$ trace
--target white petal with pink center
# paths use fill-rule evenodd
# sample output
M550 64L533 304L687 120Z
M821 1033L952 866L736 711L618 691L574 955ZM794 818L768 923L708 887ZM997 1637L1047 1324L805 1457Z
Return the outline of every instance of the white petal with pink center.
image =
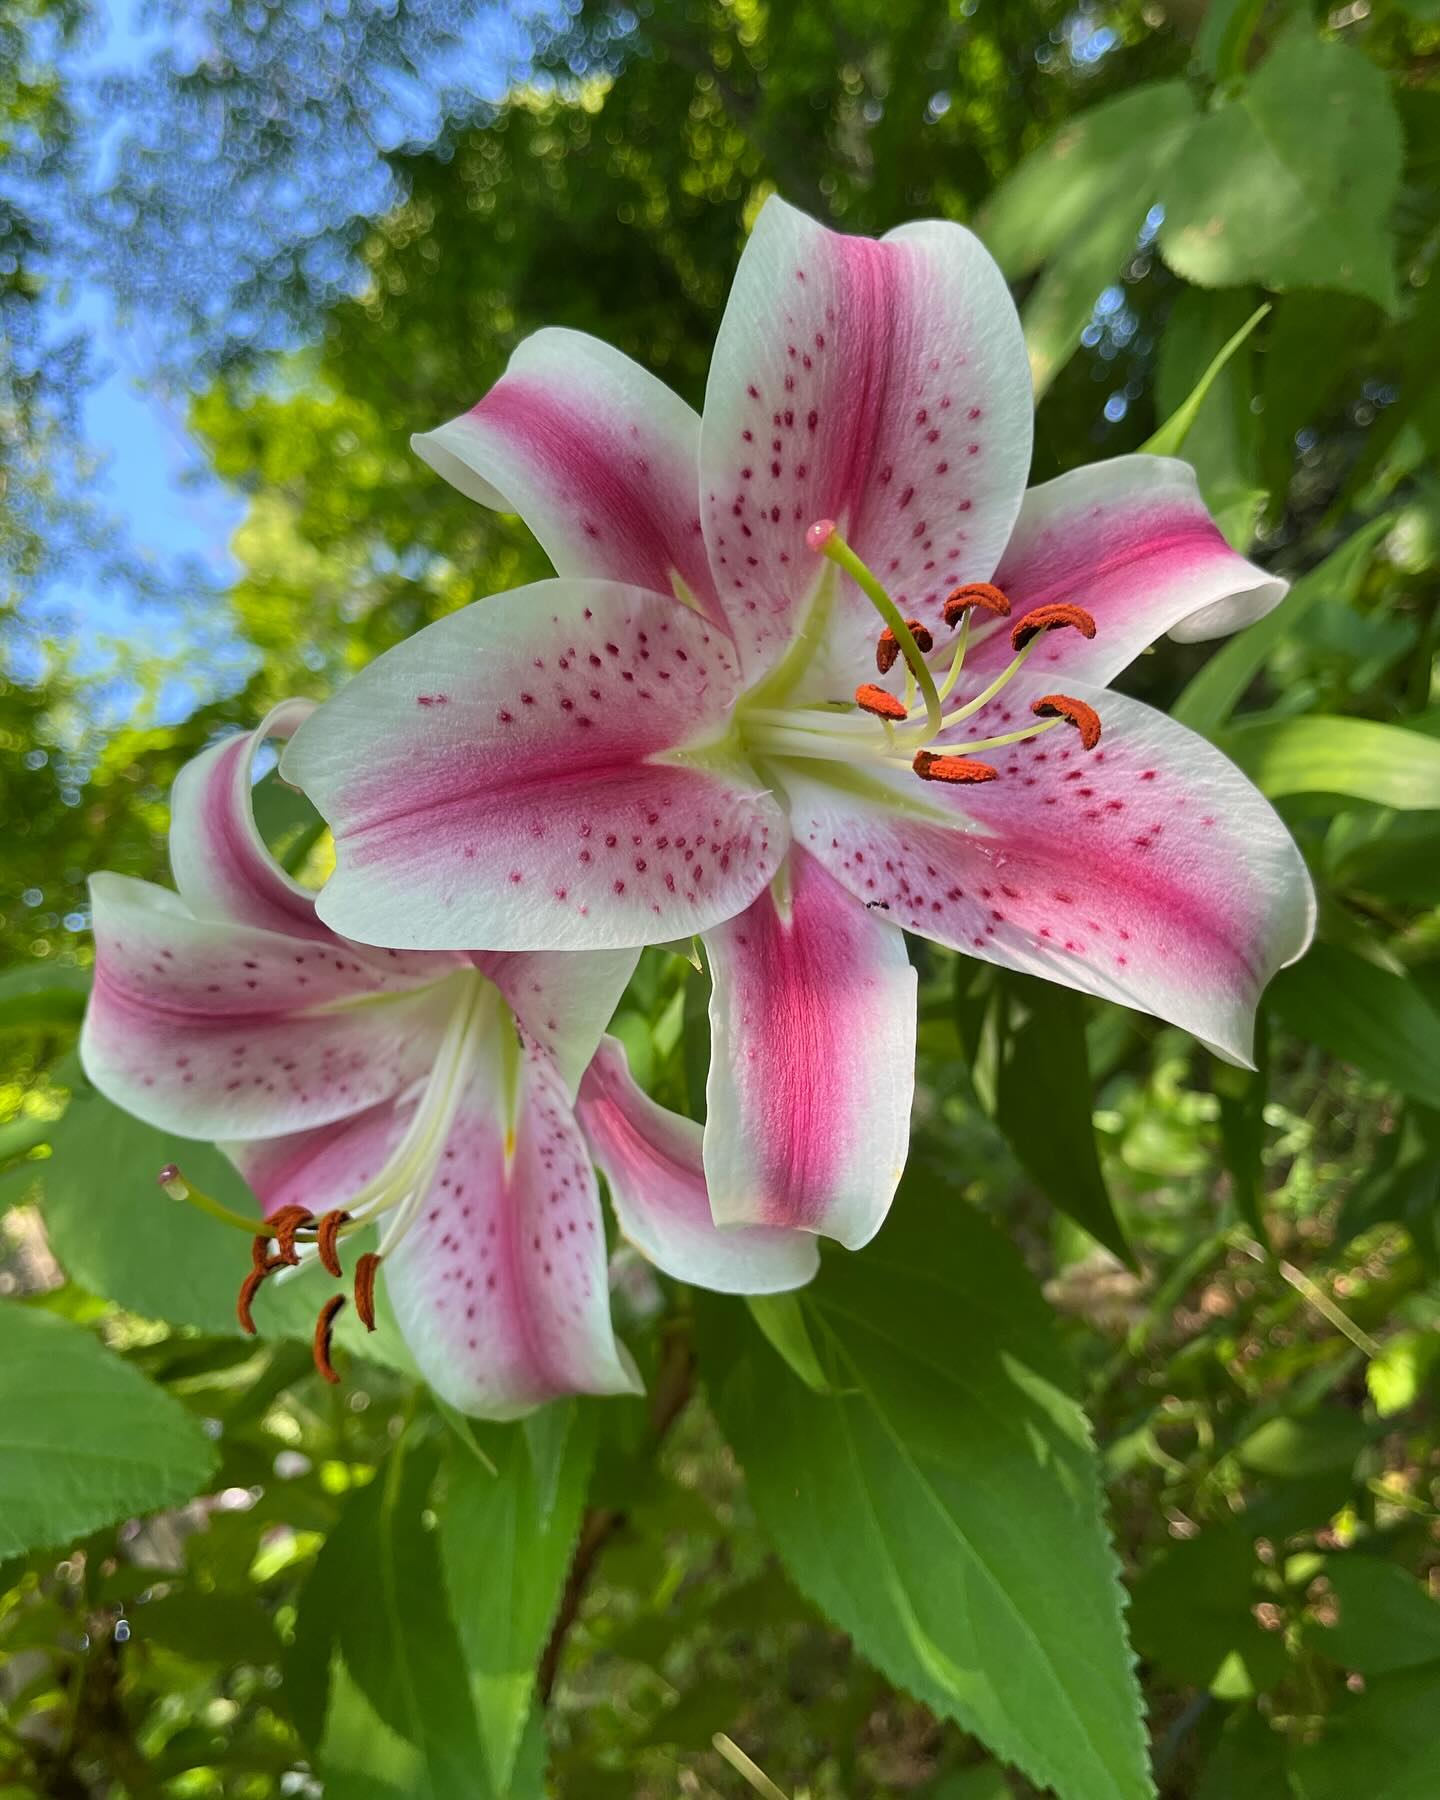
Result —
M554 581L507 593L440 621L374 663L296 733L281 768L321 808L336 836L337 870L320 897L320 915L350 938L409 947L501 949L619 948L683 937L744 907L774 872L787 842L783 816L765 787L728 741L737 681L732 647L718 629L675 600L606 582Z
M1069 686L1105 720L1101 745L1087 752L1068 725L1038 733L1030 706L1047 684L1026 672L994 703L997 733L1024 732L1020 741L986 753L998 777L976 784L921 783L900 770L874 763L863 777L832 780L829 764L795 762L783 772L797 838L859 899L884 908L887 920L958 950L1153 1013L1189 1030L1234 1061L1249 1061L1256 1003L1269 977L1302 954L1313 932L1315 899L1302 858L1282 822L1242 773L1208 742L1135 700L1070 682Z
M585 1075L578 1107L579 1121L594 1158L607 1180L612 1205L624 1236L658 1267L675 1278L721 1292L759 1294L792 1290L811 1280L819 1267L817 1238L809 1232L758 1225L717 1227L711 1211L704 1173L701 1126L656 1105L633 1081L622 1045L606 1037Z
M714 1218L723 1226L760 1224L823 1233L854 1249L868 1242L883 1222L905 1164L914 1078L916 979L901 932L835 881L819 861L796 847L778 880L744 914L704 935L713 979L704 1163Z
M974 636L967 668L988 678L1006 665L1010 656L1009 629L1035 606L1069 602L1085 608L1097 625L1093 639L1068 630L1050 633L1031 659L1031 671L1052 671L1057 679L1108 682L1164 632L1187 642L1227 635L1269 612L1283 596L1287 586L1232 550L1204 507L1192 467L1175 459L1135 454L1085 467L1029 490L992 582L1008 596L1013 610L1009 621L988 623Z

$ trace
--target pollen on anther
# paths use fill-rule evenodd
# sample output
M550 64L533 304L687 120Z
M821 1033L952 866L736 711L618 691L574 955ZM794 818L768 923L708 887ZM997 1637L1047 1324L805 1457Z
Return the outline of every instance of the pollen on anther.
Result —
M1057 693L1043 696L1032 703L1031 710L1036 716L1064 718L1078 730L1082 746L1086 751L1094 749L1101 739L1101 723L1098 713L1088 704L1076 698Z
M941 755L926 751L916 753L912 766L916 774L922 779L965 785L994 780L999 772L991 765L969 758Z
M882 674L888 673L895 664L900 655L900 643L892 629L886 626L879 635L876 646L876 662L878 671ZM933 636L919 619L908 619L906 624L921 654L928 654L933 647Z
M979 582L956 587L946 598L943 608L944 622L953 630L971 607L978 607L1000 617L1009 616L1012 604L1002 590L989 583Z
M1012 648L1018 652L1034 637L1042 631L1071 627L1077 630L1088 640L1096 636L1096 624L1091 614L1081 607L1067 603L1051 603L1034 608L1015 624L1011 633Z
M332 1337L336 1318L346 1303L346 1295L338 1294L327 1300L321 1309L317 1319L313 1342L313 1354L316 1369L329 1384L339 1385L340 1377L332 1362Z
M864 711L879 718L898 722L907 719L907 709L899 699L876 685L867 683L859 686L855 691L855 703Z
M366 1252L357 1259L354 1281L354 1297L357 1314L368 1331L375 1331L374 1297L375 1281L381 1259L377 1252Z
M331 1209L321 1217L316 1229L316 1243L320 1262L327 1272L334 1277L338 1278L344 1273L338 1257L337 1241L340 1227L349 1220L349 1214L340 1209Z

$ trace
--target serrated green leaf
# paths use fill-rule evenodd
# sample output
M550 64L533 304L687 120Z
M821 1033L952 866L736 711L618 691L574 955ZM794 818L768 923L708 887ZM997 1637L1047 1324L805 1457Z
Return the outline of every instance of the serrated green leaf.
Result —
M1360 799L1401 810L1435 809L1440 803L1440 741L1400 726L1347 717L1307 716L1288 719L1244 721L1227 729L1217 742L1269 798L1301 794L1329 794Z
M89 1331L15 1301L0 1302L0 1556L60 1544L128 1517L193 1499L215 1467L215 1452L192 1416L172 1398L102 1346Z
M475 1426L476 1439L496 1470L489 1475L475 1457L460 1450L448 1456L440 1545L447 1591L465 1661L476 1717L494 1787L503 1793L509 1784L534 1694L536 1666L548 1638L578 1536L595 1448L594 1411L573 1401L545 1407L538 1418L547 1421L538 1439L523 1426Z
M1384 75L1357 50L1317 40L1304 26L1286 35L1234 99L1206 116L1190 133L1170 167L1165 192L1166 216L1158 242L1167 261L1184 278L1206 288L1259 282L1275 289L1322 288L1370 296L1388 309L1395 305L1394 247L1387 221L1399 187L1403 150L1400 126Z
M1291 1031L1427 1105L1440 1108L1440 1015L1409 981L1336 944L1316 943L1303 960L1278 974L1268 991L1269 1002Z
M1066 1800L1107 1800L1150 1794L1138 1698L1123 1630L1115 1561L1103 1525L1095 1455L1044 1305L1012 1248L955 1195L924 1194L912 1187L902 1193L881 1236L860 1256L829 1257L803 1301L835 1394L816 1396L750 1336L723 1380L711 1360L711 1387L720 1421L745 1468L752 1502L797 1584L888 1678L977 1735L996 1753ZM705 1312L722 1342L732 1345L742 1314L717 1303Z

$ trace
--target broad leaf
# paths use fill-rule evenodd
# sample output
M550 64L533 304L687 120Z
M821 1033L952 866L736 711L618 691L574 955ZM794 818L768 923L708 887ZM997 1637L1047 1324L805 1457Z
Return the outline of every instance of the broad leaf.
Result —
M1011 1247L954 1194L926 1194L904 1190L881 1236L861 1256L831 1255L801 1300L834 1394L818 1396L780 1365L734 1307L710 1302L712 1395L723 1426L746 1471L751 1500L796 1582L886 1675L1066 1800L1113 1800L1150 1794L1138 1697L1124 1634L1115 1560L1103 1525L1096 1458L1045 1306ZM727 1347L735 1357L723 1380L717 1372Z
M0 1302L0 1556L59 1544L131 1516L186 1502L195 1496L215 1467L215 1453L196 1421L181 1405L103 1347L88 1330L15 1301Z
M1440 740L1399 726L1352 718L1311 715L1289 719L1248 721L1232 726L1217 741L1269 798L1300 794L1330 794L1357 798L1401 810L1433 809L1440 805Z
M1337 1611L1333 1625L1307 1629L1306 1642L1330 1660L1369 1678L1428 1663L1440 1663L1440 1608L1405 1569L1375 1557L1353 1554L1329 1558L1325 1569Z
M1290 1030L1313 1041L1372 1076L1433 1107L1440 1107L1440 1015L1405 977L1381 968L1339 945L1315 944L1305 958L1276 977L1269 990L1269 1001Z
M1437 1788L1436 1721L1440 1716L1440 1665L1385 1676L1369 1684L1363 1694L1347 1698L1327 1720L1324 1738L1295 1752L1290 1765L1291 1786L1298 1800L1434 1800Z
M78 1028L91 982L88 970L39 962L6 969L0 976L0 1031L64 1030Z
M494 1786L503 1793L509 1783L534 1693L536 1665L548 1639L578 1535L594 1452L594 1410L571 1401L552 1405L524 1425L474 1427L476 1440L495 1467L493 1475L464 1447L454 1446L449 1456L441 1521L440 1548L447 1590L468 1674L477 1722Z
M1241 1529L1214 1526L1192 1539L1172 1544L1145 1567L1133 1590L1131 1624L1136 1648L1179 1682L1213 1689L1222 1685L1229 1695L1267 1690L1284 1674L1286 1659L1282 1640L1262 1630L1251 1609L1256 1599L1255 1579L1260 1570L1251 1536Z
M1369 296L1388 308L1395 304L1394 249L1387 222L1398 190L1404 146L1385 76L1357 50L1318 40L1302 29L1285 37L1230 104L1218 107L1194 128L1172 163L1165 188L1166 217L1159 239L1166 260L1184 278L1206 288L1259 282L1277 290L1313 286Z

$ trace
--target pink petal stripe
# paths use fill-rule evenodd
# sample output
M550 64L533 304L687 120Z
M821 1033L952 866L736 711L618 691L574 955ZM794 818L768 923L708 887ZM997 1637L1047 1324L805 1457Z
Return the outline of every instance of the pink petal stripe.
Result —
M776 662L805 618L819 569L805 548L804 531L817 518L835 518L905 610L933 624L948 590L961 581L988 578L1017 514L1029 461L1032 424L1031 381L1018 319L999 269L973 236L958 225L931 222L904 227L881 241L836 235L774 198L765 204L740 262L712 361L701 439L701 486L706 539L721 603L739 646L747 682ZM848 581L830 629L836 666L850 673L846 696L860 678L880 624Z
M720 1225L763 1224L823 1233L855 1249L867 1242L883 1222L905 1163L913 1085L917 982L900 931L856 902L814 858L796 848L788 860L789 904L783 911L770 888L744 914L704 935L712 970L711 1051L703 1157L714 1217Z
M557 580L513 591L443 619L373 663L303 727L286 751L283 768L317 803L336 833L337 869L318 902L322 918L353 939L421 948L479 948L511 951L616 948L673 940L744 907L772 873L787 841L783 815L756 775L722 744L737 686L730 647L715 628L676 601L609 583Z
M313 1129L266 1138L222 1142L219 1146L255 1193L266 1218L288 1205L302 1205L317 1215L336 1207L344 1208L364 1184L379 1174L408 1123L409 1110L391 1101Z
M1010 659L1010 627L1034 607L1055 603L1078 604L1092 614L1098 630L1092 640L1071 629L1048 632L1028 658L1027 669L1092 682L1108 682L1163 633L1187 640L1217 637L1242 628L1278 605L1287 586L1231 550L1208 514L1188 463L1136 454L1090 465L1029 491L993 581L1012 600L1012 616L1001 628L986 626L987 637L967 659L967 671L988 678Z
M280 935L222 921L194 919L177 895L125 877L101 873L91 881L96 949L95 980L80 1045L87 1077L109 1098L148 1122L197 1138L269 1136L344 1117L395 1095L427 1070L451 1003L442 984L415 989L408 970L387 984L375 954Z
M514 1418L562 1394L637 1392L639 1379L611 1328L604 1234L594 1176L559 1074L540 1050L533 1047L524 1057L514 1155L507 1158L498 1078L493 1061L477 1074L454 1126L426 1207L386 1263L387 1289L401 1329L424 1377L445 1400L474 1417Z
M712 1217L702 1161L702 1135L700 1126L657 1105L634 1084L621 1044L605 1038L583 1081L577 1115L594 1158L605 1177L621 1231L651 1262L676 1279L716 1291L732 1293L774 1293L805 1285L818 1270L818 1243L811 1233L760 1226L717 1227Z
M255 752L270 737L289 738L314 709L314 702L290 699L273 709L256 730L227 738L198 755L181 769L172 791L170 853L177 886L192 912L305 938L329 939L331 935L315 916L314 896L291 879L274 859L256 827L251 796Z
M714 617L715 609L698 508L698 418L686 404L639 365L601 341L573 331L548 328L523 341L501 380L472 410L411 442L422 457L463 492L487 506L517 512L533 530L560 576L605 577L670 595L675 572Z
M1144 1010L1186 1028L1233 1060L1249 1059L1257 999L1270 976L1303 953L1313 932L1314 895L1300 854L1275 812L1232 764L1204 740L1139 702L1068 680L1066 688L1098 710L1104 733L1099 749L1086 753L1068 726L988 756L1000 778L978 786L922 785L907 773L876 777L890 799L865 800L815 779L819 764L784 774L796 837L854 894L895 924L980 958L1020 969ZM974 724L996 731L1020 726L1049 681L1025 673Z

